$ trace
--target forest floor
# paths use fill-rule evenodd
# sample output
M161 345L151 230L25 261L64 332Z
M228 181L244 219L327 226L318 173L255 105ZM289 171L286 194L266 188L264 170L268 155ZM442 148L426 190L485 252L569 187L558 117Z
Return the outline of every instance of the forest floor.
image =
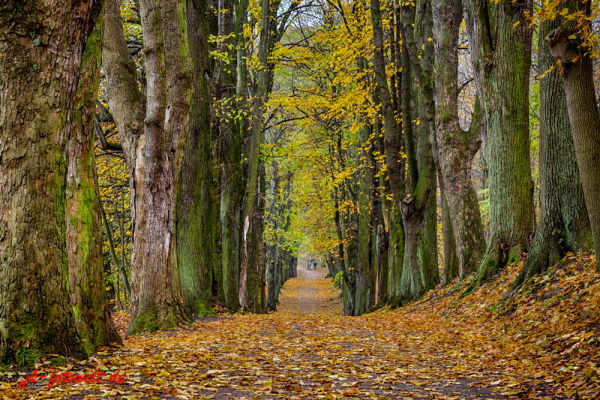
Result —
M324 276L324 270L310 271L299 269L299 278L291 279L284 285L278 312L265 315L239 314L199 319L191 326L127 338L120 349L103 349L88 360L55 367L50 361L38 366L38 375L67 372L85 374L102 371L106 377L118 372L124 383L55 383L50 389L48 377L29 384L26 390L17 386L31 371L3 370L0 389L2 399L24 398L231 399L463 399L600 398L599 372L600 346L600 277L593 272L594 255L567 258L508 300L502 300L506 289L518 271L518 266L506 267L497 278L463 299L457 299L467 282L436 289L419 302L396 310L383 309L362 317L343 317L339 293ZM127 315L118 315L116 321L122 334L126 328Z

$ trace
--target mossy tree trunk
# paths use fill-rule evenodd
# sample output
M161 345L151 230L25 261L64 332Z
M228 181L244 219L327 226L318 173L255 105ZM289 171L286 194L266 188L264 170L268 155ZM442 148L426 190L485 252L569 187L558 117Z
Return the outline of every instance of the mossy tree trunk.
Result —
M95 114L98 92L104 22L102 9L95 27L88 39L81 62L79 83L73 108L72 119L67 147L68 158L66 184L66 213L65 218L66 240L71 298L78 333L85 346L86 353L91 354L99 346L114 343L121 344L121 339L115 328L107 301L103 277L101 208L95 162L94 142Z
M372 262L373 244L372 215L372 190L370 161L368 152L372 151L373 146L368 145L371 130L369 126L363 126L359 133L359 138L358 147L364 148L358 154L360 155L356 169L357 179L359 183L359 189L357 193L358 199L358 205L357 248L358 252L357 273L358 288L357 293L356 315L363 315L374 303L373 298L376 294L376 274L375 267Z
M485 116L487 133L487 160L489 168L490 210L490 233L486 252L481 262L477 276L469 290L496 273L508 263L518 261L521 254L529 249L534 227L533 184L531 177L529 130L529 84L531 60L532 32L527 15L532 14L532 0L527 0L516 3L510 0L493 1L465 0L467 28L479 99Z
M246 126L246 116L242 114L240 119L227 121L222 117L217 121L218 127L218 145L222 174L220 185L220 215L221 229L223 292L227 309L233 312L239 308L239 300L238 295L241 253L241 245L242 231L241 218L244 192L243 179L242 152L243 132ZM245 104L247 92L247 78L246 65L244 61L245 53L244 37L242 33L247 19L248 0L241 0L236 8L233 0L224 0L219 2L219 35L225 37L231 36L231 39L224 44L221 50L228 52L233 64L228 66L219 61L218 69L219 79L214 95L217 101L226 101L221 105L224 116L227 112L233 112L236 103L241 112L245 110ZM235 9L236 15L232 15ZM237 102L232 101L237 98Z
M220 215L221 199L220 189L213 191L213 201L212 199L214 221L213 232L213 273L212 290L213 300L220 302L223 306L225 303L225 299L223 277L223 269L222 260L223 256L222 251L222 227ZM213 170L213 188L220 188L222 171L220 167Z
M480 123L481 113L477 104L470 130L464 132L460 126L458 112L458 49L459 31L463 15L462 0L449 1L435 0L433 4L433 18L434 22L433 39L435 43L435 58L434 79L436 83L435 101L436 111L435 126L439 159L439 168L442 178L440 184L444 189L444 218L450 219L452 227L444 230L444 246L451 246L450 235L454 236L458 266L458 276L462 279L469 273L476 271L483 256L485 243L477 196L471 178L471 170L473 159L481 146L480 133ZM444 283L453 278L452 251L447 253L449 273L445 275Z
M130 173L133 229L132 279L132 320L127 334L146 330L163 329L191 321L192 313L211 313L207 303L210 297L212 237L210 197L211 176L209 160L210 132L208 121L208 81L211 71L207 67L207 14L203 3L182 0L177 2L157 1L141 1L139 9L145 44L144 58L147 75L147 101L138 89L135 65L128 52L123 35L118 2L109 2L106 12L105 45L103 62L106 73L109 104L116 121ZM188 19L194 26L194 32L188 32ZM187 235L183 230L192 229L197 235ZM198 153L203 157L200 163L195 161Z
M248 160L248 170L242 212L242 238L240 272L240 276L238 292L240 307L247 308L247 290L248 270L256 266L248 266L248 240L252 234L249 230L252 224L258 183L258 169L260 157L260 144L262 135L263 119L267 93L267 82L269 74L267 67L268 56L270 48L269 44L271 36L270 29L270 19L274 17L271 8L271 0L261 0L261 9L260 38L258 46L258 63L256 95L253 101L252 113L251 132L247 154ZM277 0L273 1L278 4Z
M388 261L389 247L389 222L386 223L386 219L384 215L387 211L383 210L390 207L391 203L387 198L387 194L389 190L386 179L386 175L380 168L375 159L373 152L370 152L370 160L372 167L370 172L372 183L371 194L372 216L371 227L373 231L373 262L376 267L376 285L377 289L376 304L387 304L389 299L389 265ZM375 131L374 143L371 144L372 148L380 154L384 153L383 143L380 139L381 132L381 121L377 117L374 125Z
M397 260L398 264L393 264L395 272L401 271L400 277L396 274L390 281L397 287L393 302L400 303L418 298L427 290L435 286L439 280L437 269L437 248L435 244L435 195L434 162L432 157L429 126L433 91L422 84L420 94L413 100L411 86L412 79L411 70L424 83L431 85L430 66L425 62L422 68L415 53L411 58L407 42L414 40L413 30L426 35L431 28L426 27L431 24L431 11L427 2L418 2L419 16L427 26L423 26L422 32L413 25L417 7L411 3L402 4L402 15L398 6L395 10L398 28L402 29L403 41L402 51L395 52L402 60L402 76L398 97L402 99L402 131L403 135L399 135L399 129L396 119L401 104L398 100L395 112L393 99L386 76L383 49L384 44L380 1L374 0L371 4L371 15L375 48L374 57L374 69L381 106L385 130L384 140L386 153L386 165L391 189L397 210L401 212L405 247L402 260ZM418 141L415 146L412 126L413 122L411 108L417 105L417 98L420 102L422 114L425 118L421 123L417 137ZM431 44L423 39L423 44L426 49L425 58L429 59L432 54ZM408 171L405 175L402 153L406 155ZM402 148L401 136L404 137L404 148ZM390 227L398 225L390 223Z
M29 1L5 1L0 6L0 54L0 88L0 305L0 355L3 360L31 364L47 353L84 358L96 344L111 337L113 332L102 313L105 305L101 296L92 304L86 304L81 292L93 277L97 279L100 274L98 260L89 258L99 254L99 244L96 196L89 155L89 125L72 132L72 124L88 120L87 109L89 98L75 103L77 94L87 94L94 81L90 80L78 90L81 72L86 73L93 69L93 61L81 68L86 43L100 13L101 3L91 6L88 1L70 1L66 3L53 3ZM83 245L80 254L69 256L67 249L67 214L76 216L69 220L70 248L74 236L88 236L87 249ZM77 186L77 177L66 178L70 167L72 173L81 173L81 185ZM77 272L71 281L82 286L71 288L68 272ZM96 331L87 324L97 321L104 325ZM73 197L67 203L67 189ZM82 159L69 160L70 155ZM99 287L91 287L95 294ZM94 316L84 317L88 312Z
M255 212L252 219L251 235L249 243L249 265L252 269L248 275L247 288L247 309L254 313L262 313L261 300L261 276L263 275L264 261L263 249L264 247L264 216L265 202L264 198L265 192L265 170L264 163L260 161L259 168L259 184L257 187L257 195L254 208Z
M554 64L550 49L545 41L546 36L562 25L563 18L559 17L554 20L548 20L543 22L538 33L538 66L543 75L540 81L540 108L539 112L540 128L539 180L540 184L540 203L541 215L532 246L522 270L509 289L509 293L520 286L525 280L544 271L551 265L563 257L569 251L574 252L587 249L592 240L591 232L574 146L562 77L558 68L546 73Z
M211 148L212 138L210 108L210 79L208 75L211 70L208 45L210 33L208 19L209 11L205 1L195 0L186 0L185 11L187 28L187 37L179 39L187 41L191 63L192 91L191 105L189 111L189 123L185 145L177 190L176 209L176 241L177 263L180 267L180 275L184 301L194 314L201 316L214 314L210 308L212 293L212 240L214 221L212 210L212 163Z
M267 297L267 306L269 310L276 310L277 300L279 289L279 273L281 258L281 249L279 245L279 233L281 220L279 207L280 203L280 192L281 178L279 174L279 169L277 161L273 158L272 167L272 176L270 192L271 203L269 213L271 217L271 229L273 233L273 242L270 246L270 255L268 264L267 275L268 290Z
M433 42L427 39L433 37L433 18L431 0L422 0L417 2L417 13L415 21L415 35L418 47L424 49L420 62L421 83L428 82L424 87L418 86L419 99L419 138L418 157L419 179L425 178L429 186L429 197L425 206L423 217L424 221L423 234L419 236L419 263L422 281L425 291L433 289L439 282L438 252L437 243L437 178L438 165L437 144L434 120L430 117L430 113L435 113L433 105L433 84L434 50ZM414 73L419 73L419 69L413 68ZM415 57L411 56L412 63Z
M139 139L135 173L136 194L135 199L136 221L133 242L132 271L132 296L131 319L127 334L137 333L145 330L166 329L191 321L191 314L183 296L181 277L182 268L177 259L176 239L177 235L176 216L181 171L189 129L190 107L193 92L190 56L187 41L186 1L163 1L141 0L140 5L140 15L144 34L145 60L148 84L146 117L144 121L145 136Z
M600 260L597 249L600 244L600 116L595 91L593 61L590 54L589 43L586 43L584 35L585 29L592 30L591 25L587 19L582 22L570 18L546 37L551 53L555 60L560 61L568 112L579 170L596 252L596 271L600 273ZM578 13L586 17L591 16L591 2L579 0L568 0L563 3L571 15Z
M437 247L435 235L433 231L435 223L435 163L432 150L434 144L433 121L434 116L432 71L433 65L433 44L426 39L430 36L433 22L430 1L420 1L415 4L403 2L401 20L403 40L402 55L402 122L408 172L406 186L408 193L401 200L400 204L406 237L405 244L404 263L400 285L399 301L404 302L417 299L440 282L437 265ZM413 117L418 114L417 134L413 135ZM420 57L418 48L424 50Z
M443 247L444 253L443 257L444 261L444 268L442 272L441 281L442 285L448 284L458 276L458 258L456 252L456 245L455 238L450 217L450 212L445 191L440 184L440 195L442 207L442 225Z

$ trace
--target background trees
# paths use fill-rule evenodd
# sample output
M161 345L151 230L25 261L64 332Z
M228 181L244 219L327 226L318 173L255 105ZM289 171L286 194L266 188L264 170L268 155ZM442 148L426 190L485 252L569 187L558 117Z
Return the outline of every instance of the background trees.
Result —
M548 123L546 78L557 74L542 42L533 47L535 69L531 70L533 25L551 20L549 11L558 7L555 1L536 12L531 3L491 2L482 8L478 2L320 1L250 1L206 2L200 35L187 41L208 44L210 63L204 49L189 58L195 64L194 87L211 91L211 114L198 119L198 137L187 142L186 153L196 155L185 160L181 176L196 177L181 187L185 197L178 240L191 245L192 264L204 265L211 259L212 267L186 271L180 276L198 287L205 305L212 299L232 310L242 307L257 313L276 308L279 291L297 257L310 254L325 259L333 274L340 274L347 314L359 316L379 301L397 305L419 297L443 278L444 284L478 271L472 289L509 262L515 262L531 247L537 219L541 221L522 278L543 270L553 256L586 249L586 219L580 196L568 201L554 201L561 192L578 193L576 175L564 174L564 185L549 165L573 165L566 134L563 145L550 143ZM149 77L148 60L136 64L138 86L144 91ZM139 10L125 3L121 9L126 22ZM214 228L194 231L195 221ZM540 253L541 243L556 243ZM560 209L563 217L549 224ZM537 84L536 75L543 76L541 88ZM193 106L205 103L195 98Z

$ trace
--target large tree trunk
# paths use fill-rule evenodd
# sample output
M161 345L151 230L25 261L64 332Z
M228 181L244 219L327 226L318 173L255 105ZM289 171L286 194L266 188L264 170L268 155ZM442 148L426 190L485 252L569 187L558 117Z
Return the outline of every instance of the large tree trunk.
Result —
M405 249L405 233L402 219L402 215L396 203L391 205L389 221L389 237L388 260L389 269L388 278L388 289L390 298L389 302L391 306L397 306L401 304L401 299L400 284L403 273L403 264Z
M268 264L267 277L268 288L267 299L267 306L269 310L276 310L277 298L279 290L278 285L278 274L281 255L281 251L278 245L280 224L279 209L278 204L280 200L280 178L278 164L273 158L272 169L271 196L271 202L269 214L271 215L271 228L274 233L273 238L273 244L270 245L270 250L271 256Z
M435 167L432 149L434 144L433 121L433 93L432 86L433 50L432 44L426 40L430 35L433 22L429 1L418 1L416 6L411 3L404 3L402 7L402 28L403 40L402 63L403 68L402 85L402 117L408 169L408 177L407 188L410 188L410 194L401 199L401 209L406 234L403 272L400 284L400 301L404 302L419 298L423 293L439 284L439 274L437 266L437 247L433 230L437 221L433 220L435 203ZM417 127L416 144L413 135L413 105L419 116L420 122ZM422 57L417 56L417 48L425 48ZM413 89L413 82L418 83Z
M378 0L373 0L371 4L371 15L375 48L374 55L374 68L385 128L386 165L391 189L397 207L401 212L405 236L403 257L394 268L396 272L401 270L400 280L390 279L399 288L394 302L403 302L418 298L426 291L438 283L436 238L433 233L436 224L432 221L435 215L431 202L435 202L434 162L432 158L430 135L432 110L431 70L430 59L433 55L431 44L421 38L426 49L422 68L416 54L411 55L408 42L414 40L413 29L427 36L431 27L431 12L428 2L418 2L422 28L413 27L416 8L414 4L402 4L402 18L398 14L400 10L396 8L396 18L401 18L403 38L402 59L402 80L401 89L404 150L407 160L408 171L405 184L404 162L401 156L401 143L393 101L386 76L383 54L383 35L380 4ZM412 129L412 109L411 70L421 83L418 98L421 104L421 126L419 130L417 147L415 146Z
M458 258L456 252L456 243L451 221L449 208L445 191L442 185L440 183L440 193L442 212L442 226L443 246L444 256L443 254L444 266L441 278L441 284L446 285L458 276ZM437 180L442 180L441 175Z
M190 53L193 82L193 93L189 118L189 127L185 141L185 147L176 202L177 262L180 266L180 273L184 300L190 309L199 316L214 314L210 308L212 289L212 237L213 233L212 196L212 173L210 103L210 77L205 75L211 70L208 48L209 33L207 20L208 10L204 1L186 0L187 26L194 27L187 30L187 40Z
M76 188L72 179L67 186L67 169L89 162L89 158L70 163L67 145L73 149L73 156L87 156L76 152L78 138L82 140L81 151L89 142L89 137L78 136L84 132L71 133L72 122L77 121L74 106L79 79L82 54L101 7L99 3L91 7L88 1L71 1L64 3L26 2L10 0L0 4L0 53L4 55L0 60L0 302L0 356L28 364L34 362L42 355L51 353L84 358L94 344L88 343L90 330L85 327L91 319L79 320L81 314L102 312L102 298L89 306L79 296L81 287L71 291L68 267L78 270L79 276L73 280L87 286L90 276L98 277L97 260L87 264L83 246L81 257L69 257L66 248L66 223L67 207L80 204L83 209L77 216L84 219L93 212L93 203L81 204L79 197L67 203L66 190ZM91 197L95 196L92 180L87 188ZM78 222L72 221L71 234L78 230ZM99 244L97 235L88 244L95 247ZM80 336L77 328L84 328L86 339ZM102 321L105 316L98 314L91 318ZM80 270L86 263L87 271Z
M82 59L79 82L67 146L68 160L66 183L66 213L65 217L66 245L69 269L69 284L73 309L78 332L83 343L87 354L91 354L98 346L113 343L121 343L121 339L116 331L107 301L103 277L101 210L100 197L96 172L94 146L95 114L99 83L104 22L102 11L95 27L88 39Z
M207 156L210 144L207 121L208 98L206 32L206 14L198 2L182 0L176 2L163 1L159 2L140 1L140 14L144 34L148 105L145 110L145 100L137 88L136 70L124 40L118 2L113 2L107 7L105 38L107 44L103 56L110 106L116 121L129 169L132 204L132 217L134 221L132 267L132 320L127 334L145 330L164 329L190 321L192 312L203 314L211 312L208 306L211 279L210 262L211 255L210 196L211 176ZM196 235L188 235L183 230L195 228ZM188 36L188 21L195 26ZM196 164L197 151L201 155L202 163Z
M250 227L255 204L258 182L258 168L260 156L260 151L261 133L263 125L263 117L267 93L267 81L268 77L267 60L269 52L270 26L270 19L272 15L270 0L262 0L260 34L260 40L258 46L258 61L259 63L256 93L256 97L253 104L251 133L249 149L247 153L248 157L248 172L244 197L244 202L242 218L242 224L245 233L242 234L242 255L240 267L239 296L240 307L246 308L246 302L248 266L248 238L252 233L245 229L246 224Z
M367 145L370 135L370 130L369 126L363 126L359 133L359 141L358 146L368 150L363 150L359 153L361 156L356 169L359 183L358 198L358 230L357 234L358 246L358 257L357 304L357 315L363 315L369 308L375 304L373 299L376 294L376 274L375 267L372 262L373 237L372 220L372 210L371 193L372 189L371 176L371 171L368 152L372 151L372 146Z
M145 99L138 89L137 71L135 63L128 50L123 32L123 26L120 14L120 1L108 1L105 7L103 48L102 53L102 64L105 72L106 82L105 88L110 108L119 134L119 138L128 169L129 177L131 228L134 235L136 226L135 199L136 190L135 179L135 168L138 151L138 141L144 136L143 123L145 116ZM121 271L128 294L131 296L131 289L124 268L123 260L119 263L113 249L110 228L103 209L101 209L113 259Z
M509 293L521 285L526 279L547 269L550 265L570 251L574 252L586 249L592 240L591 233L577 161L562 78L557 68L545 73L555 64L545 39L547 35L562 24L563 19L559 17L554 20L548 20L543 22L538 33L538 60L539 69L544 75L540 82L540 146L539 163L540 201L541 217L532 246L521 272L510 288Z
M136 224L132 262L132 296L131 319L128 335L146 330L166 329L191 321L191 316L184 302L180 279L180 269L175 256L176 224L175 219L180 173L188 131L191 91L191 76L187 48L181 46L186 40L186 21L178 17L179 10L185 10L185 0L177 2L162 1L157 4L150 0L141 0L140 9L145 46L145 62L148 80L148 107L144 124L145 136L139 139L135 170L136 194L135 198Z
M553 57L561 63L562 74L570 122L575 148L575 152L583 186L583 190L597 255L600 244L600 118L597 100L595 93L593 75L593 63L589 53L588 44L584 42L582 31L583 25L579 26L576 20L571 19L545 37ZM586 16L591 15L591 2L579 0L569 0L564 2L570 14L578 12ZM600 273L600 258L596 255L596 271Z
M458 276L462 279L467 274L476 270L482 258L485 244L478 202L471 178L471 169L473 158L481 146L479 123L481 113L476 110L471 127L467 132L462 130L459 123L458 108L458 38L460 25L462 21L462 1L434 0L433 4L434 22L433 38L435 44L435 58L434 79L436 83L435 101L436 109L436 131L439 159L439 167L443 182L444 193L447 200L447 210L444 204L444 215L449 217L453 228L446 232L454 234L458 264ZM444 244L452 245L444 237ZM451 265L451 251L447 256ZM452 274L445 278L446 284Z
M242 234L241 217L244 191L243 182L242 153L242 132L245 125L244 119L239 123L234 120L226 121L222 118L217 121L219 137L218 146L222 172L220 200L220 217L221 227L223 292L226 306L232 312L239 308L238 294L241 254L241 242ZM242 32L246 19L248 0L242 0L236 9L237 17L233 18L234 4L233 0L221 0L219 15L219 34L225 38L233 33L232 39L220 50L229 52L232 59L237 52L236 68L220 63L218 70L220 81L214 94L217 100L236 98L241 99L238 105L242 105L246 96L247 83L244 56L244 40ZM232 112L233 104L225 103L223 113Z
M529 117L529 83L531 60L532 31L527 16L532 14L532 0L527 0L516 3L511 0L491 1L465 0L467 27L479 98L486 118L490 198L490 234L486 253L481 263L477 277L468 290L471 290L510 262L516 262L521 254L529 249L534 227L533 185L530 166Z

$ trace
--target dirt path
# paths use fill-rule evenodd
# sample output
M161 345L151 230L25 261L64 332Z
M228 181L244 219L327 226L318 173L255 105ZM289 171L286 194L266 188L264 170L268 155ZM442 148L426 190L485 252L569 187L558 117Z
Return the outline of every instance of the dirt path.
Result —
M296 315L343 315L343 307L341 299L339 296L339 290L332 288L332 278L325 278L327 274L327 269L310 270L298 268L298 277L288 280L283 287L280 297L280 304L277 309L281 313Z

